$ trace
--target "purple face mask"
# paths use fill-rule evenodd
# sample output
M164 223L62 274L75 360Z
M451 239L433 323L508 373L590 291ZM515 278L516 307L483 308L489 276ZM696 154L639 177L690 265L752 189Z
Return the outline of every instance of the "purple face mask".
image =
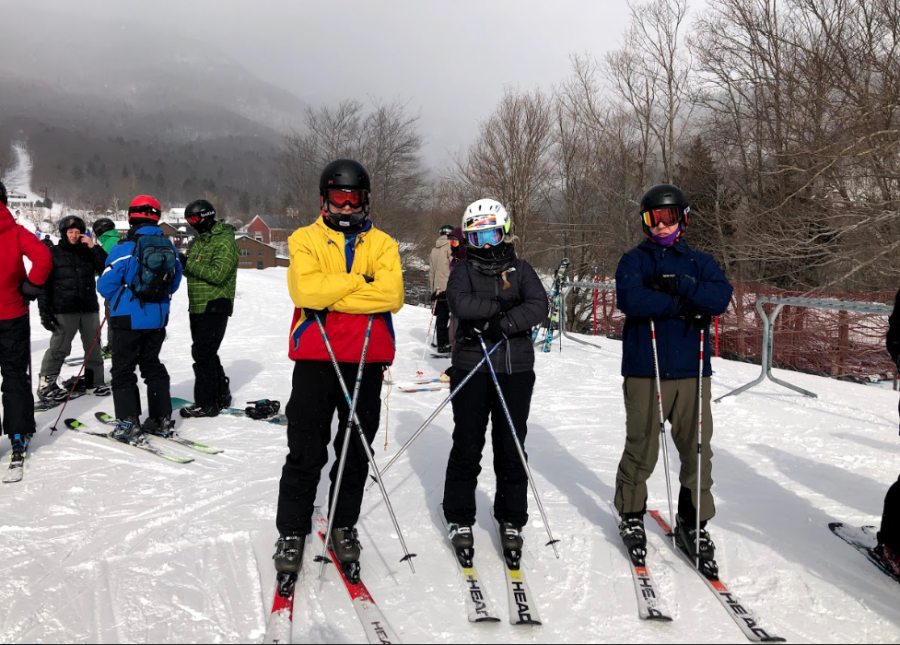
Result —
M654 242L662 246L670 246L675 243L676 240L681 231L680 232L680 225L677 230L670 234L665 236L658 236L651 233L651 237Z

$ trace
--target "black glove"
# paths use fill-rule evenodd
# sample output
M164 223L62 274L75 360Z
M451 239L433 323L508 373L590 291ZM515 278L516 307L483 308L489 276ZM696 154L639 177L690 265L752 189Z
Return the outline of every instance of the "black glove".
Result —
M374 281L374 277L372 276L367 275L363 275L363 277L366 283L371 283Z
M704 330L708 328L712 321L712 317L709 315L701 312L691 306L686 306L682 311L681 315L686 321L690 327L699 330Z
M476 340L480 335L485 340L494 343L498 342L504 339L505 335L500 324L503 315L501 314L487 320L473 321L468 322L466 330L465 337L471 340Z
M324 325L326 321L328 310L326 309L317 310L309 308L304 308L303 310L307 320L315 321L317 317L320 322Z
M52 333L59 330L59 323L56 317L49 309L41 308L39 311L41 323L43 327Z
M33 283L27 279L20 285L20 291L26 300L26 302L30 302L36 299L43 291L43 287Z
M645 281L644 286L653 290L672 295L679 295L679 287L682 276L674 274L663 274L652 277Z

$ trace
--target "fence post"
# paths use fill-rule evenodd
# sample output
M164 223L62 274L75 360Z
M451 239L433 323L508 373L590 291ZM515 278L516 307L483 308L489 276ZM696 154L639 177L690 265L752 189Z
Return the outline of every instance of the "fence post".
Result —
M593 335L596 336L598 327L597 313L598 305L598 290L594 288L593 295ZM596 284L599 280L598 272L598 268L595 266L595 272L594 283Z

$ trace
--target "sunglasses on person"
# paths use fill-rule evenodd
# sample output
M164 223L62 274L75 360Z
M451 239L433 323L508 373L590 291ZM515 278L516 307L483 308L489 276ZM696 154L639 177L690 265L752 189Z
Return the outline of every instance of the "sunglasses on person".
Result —
M676 206L670 206L657 209L651 209L642 213L643 220L645 225L652 228L660 224L667 226L671 226L680 222L682 218L682 209Z
M502 228L494 228L490 229L486 229L467 232L469 245L480 248L488 244L495 246L502 241L504 234Z
M349 189L331 188L326 190L326 198L329 203L339 209L348 206L351 208L359 208L363 206L366 196L366 191L361 189Z

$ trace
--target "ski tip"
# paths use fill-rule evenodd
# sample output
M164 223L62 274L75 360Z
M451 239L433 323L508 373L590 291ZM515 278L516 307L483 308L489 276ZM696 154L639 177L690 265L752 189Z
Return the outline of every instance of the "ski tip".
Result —
M503 621L499 617L493 616L488 616L484 617L480 617L471 622L480 623L498 623Z

